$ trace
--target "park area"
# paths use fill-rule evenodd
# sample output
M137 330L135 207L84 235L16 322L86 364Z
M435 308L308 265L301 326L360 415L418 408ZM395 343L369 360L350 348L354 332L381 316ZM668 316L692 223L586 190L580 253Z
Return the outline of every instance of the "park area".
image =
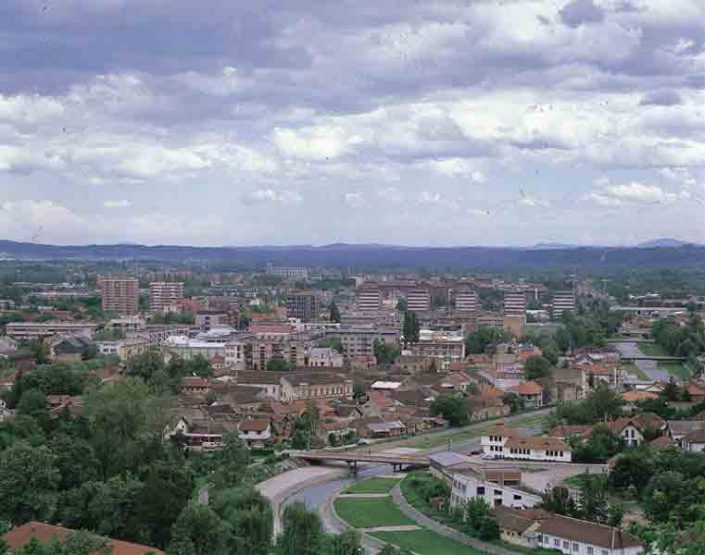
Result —
M403 549L409 549L420 555L482 555L482 553L468 546L444 537L425 529L402 532L376 532L372 534L374 537Z
M376 477L358 482L344 490L344 494L388 494L394 486L399 482L399 478L389 477Z
M370 498L351 498L339 497L335 502L335 509L338 516L356 528L371 528L391 526L415 525L413 521L405 516L395 504L390 497Z

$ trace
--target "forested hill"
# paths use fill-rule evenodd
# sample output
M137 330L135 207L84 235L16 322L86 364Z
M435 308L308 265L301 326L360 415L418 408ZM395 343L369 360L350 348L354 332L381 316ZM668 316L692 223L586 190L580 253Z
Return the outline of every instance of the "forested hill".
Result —
M553 268L573 269L577 271L595 271L620 268L662 268L705 267L705 247L696 245L646 248L642 247L493 248L485 247L403 247L396 246L339 244L323 246L253 247L201 247L165 245L151 246L129 244L66 246L0 241L0 252L5 258L45 260L70 259L193 261L229 261L256 267L271 262L275 264L338 268L353 268L357 271L369 269L397 269L472 270L494 272L526 269Z

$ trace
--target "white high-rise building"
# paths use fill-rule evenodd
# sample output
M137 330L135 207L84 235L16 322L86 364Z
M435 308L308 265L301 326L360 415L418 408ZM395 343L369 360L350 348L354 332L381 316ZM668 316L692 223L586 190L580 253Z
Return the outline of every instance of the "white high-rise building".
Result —
M572 291L565 291L561 292L557 292L553 295L552 306L552 317L557 320L561 318L565 312L575 312L576 308L576 302L575 293Z
M184 284L181 282L151 282L149 285L149 294L150 310L155 311L163 311L166 306L174 304L177 301L183 299L184 293Z
M359 311L364 313L381 311L382 306L382 295L380 289L375 285L371 284L367 285L361 285L356 294L357 298L357 307Z
M504 314L508 316L525 316L527 305L526 294L522 292L506 292L504 295Z
M455 311L472 312L476 312L479 307L479 300L477 292L471 289L460 289L455 294Z
M409 291L406 295L407 306L407 310L415 312L425 312L430 310L431 298L429 290L421 288Z

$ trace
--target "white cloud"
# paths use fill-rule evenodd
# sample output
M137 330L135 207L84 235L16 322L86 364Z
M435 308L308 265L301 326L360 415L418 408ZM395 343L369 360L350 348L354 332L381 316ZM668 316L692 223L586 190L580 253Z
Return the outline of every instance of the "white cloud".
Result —
M487 182L487 177L483 171L479 169L476 161L462 158L446 158L448 159L432 160L428 163L431 169L443 176L452 178L459 177L467 178L472 182L480 184Z
M242 197L242 201L246 204L273 203L276 204L299 204L303 200L301 195L295 191L288 191L286 190L278 191L271 189L260 189L246 193Z
M657 203L670 202L676 199L678 195L668 192L657 186L633 182L626 184L612 185L605 187L606 193L616 198L636 202L653 202Z
M131 202L125 199L120 200L107 200L102 203L102 207L109 209L116 209L127 208L131 206Z

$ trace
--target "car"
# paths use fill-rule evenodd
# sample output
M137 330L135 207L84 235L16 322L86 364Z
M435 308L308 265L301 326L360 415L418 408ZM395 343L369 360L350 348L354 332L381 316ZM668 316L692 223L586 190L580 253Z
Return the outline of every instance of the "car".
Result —
M368 439L362 438L358 440L357 445L371 445L371 441Z

